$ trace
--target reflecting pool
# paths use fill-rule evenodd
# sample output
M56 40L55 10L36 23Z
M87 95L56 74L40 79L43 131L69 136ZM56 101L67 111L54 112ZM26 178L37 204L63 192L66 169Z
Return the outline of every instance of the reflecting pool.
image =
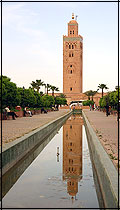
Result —
M70 208L99 208L99 204L96 192L96 186L94 182L92 166L90 158L89 150L84 126L82 116L78 114L74 114L65 123L62 127L56 130L41 144L36 148L26 157L22 160L11 170L3 177L3 208Z

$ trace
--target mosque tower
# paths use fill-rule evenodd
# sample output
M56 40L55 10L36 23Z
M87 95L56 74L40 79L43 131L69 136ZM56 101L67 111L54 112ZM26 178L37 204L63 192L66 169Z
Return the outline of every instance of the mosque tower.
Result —
M65 94L67 98L66 98L68 103L69 103L73 100L78 100L82 99L83 77L83 37L80 35L78 35L78 24L76 20L74 18L74 14L72 14L72 19L68 24L68 36L63 36L63 94Z

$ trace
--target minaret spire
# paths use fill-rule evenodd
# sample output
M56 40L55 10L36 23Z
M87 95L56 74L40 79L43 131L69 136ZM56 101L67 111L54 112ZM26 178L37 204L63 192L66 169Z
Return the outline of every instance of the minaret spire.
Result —
M74 13L72 13L72 19L74 19Z

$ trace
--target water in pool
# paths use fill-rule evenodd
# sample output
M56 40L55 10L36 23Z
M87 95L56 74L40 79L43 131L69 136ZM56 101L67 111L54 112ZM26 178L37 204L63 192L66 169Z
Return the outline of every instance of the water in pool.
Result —
M49 138L45 140L43 144L39 145L29 158L28 165L26 159L22 160L24 163L22 167L18 166L13 168L10 172L3 177L3 188L5 188L3 191L6 189L6 193L4 192L2 203L3 208L70 208L99 208L98 198L97 197L93 175L92 166L90 158L86 135L84 126L82 116L77 114L71 116L59 130L56 134L52 139ZM15 184L11 184L12 181Z

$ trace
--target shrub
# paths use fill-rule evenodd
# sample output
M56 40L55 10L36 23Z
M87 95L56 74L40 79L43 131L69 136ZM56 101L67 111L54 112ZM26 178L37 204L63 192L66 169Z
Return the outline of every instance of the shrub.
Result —
M90 104L93 105L94 103L94 101L90 100L86 100L88 101L84 101L82 102L83 106L90 106Z

